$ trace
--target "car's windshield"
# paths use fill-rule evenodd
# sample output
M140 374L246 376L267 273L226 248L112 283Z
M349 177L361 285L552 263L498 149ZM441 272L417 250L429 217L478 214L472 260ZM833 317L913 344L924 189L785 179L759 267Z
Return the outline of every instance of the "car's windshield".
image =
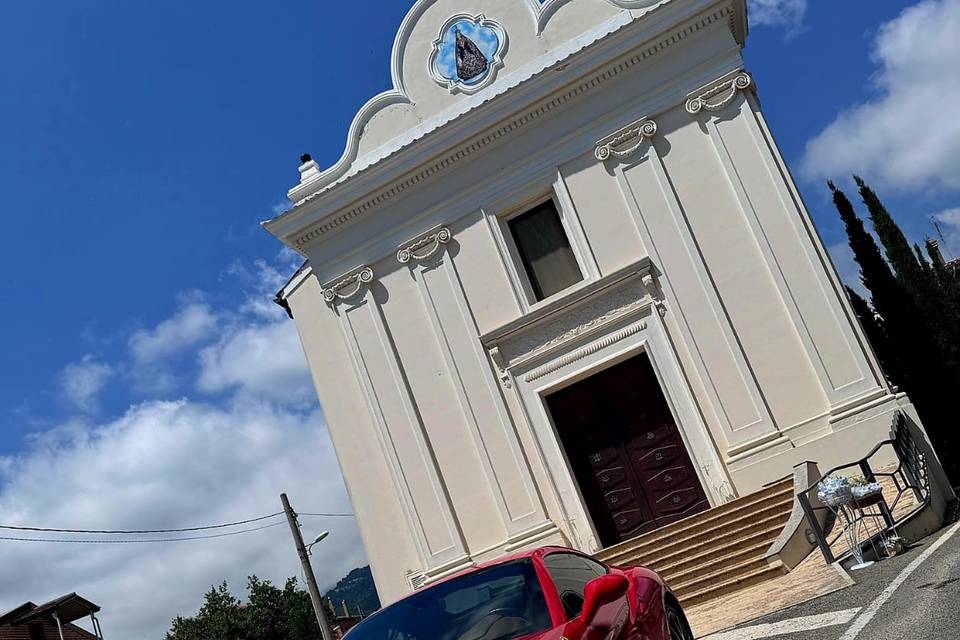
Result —
M544 596L531 561L527 559L503 564L464 575L429 588L388 607L359 625L349 633L348 640L508 640L550 628L550 620Z

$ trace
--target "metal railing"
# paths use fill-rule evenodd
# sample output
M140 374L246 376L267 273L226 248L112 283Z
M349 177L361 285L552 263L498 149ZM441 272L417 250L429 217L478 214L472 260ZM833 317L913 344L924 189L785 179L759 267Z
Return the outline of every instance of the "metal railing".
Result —
M829 538L837 514L832 507L822 504L816 494L821 482L834 475L848 475L841 473L858 468L865 479L871 484L881 478L888 478L892 481L896 495L892 502L887 503L887 496L883 495L877 505L878 509L876 516L883 520L885 531L894 530L897 525L893 515L905 495L911 493L915 496L918 506L903 517L901 522L931 504L930 481L926 457L917 445L908 421L909 417L901 411L897 411L893 419L892 430L893 437L878 444L865 456L858 460L832 469L824 474L805 489L798 492L797 497L809 523L817 544L828 564L837 562L832 547L843 535L842 531ZM870 462L883 448L891 446L898 460L896 468L891 471L875 471Z

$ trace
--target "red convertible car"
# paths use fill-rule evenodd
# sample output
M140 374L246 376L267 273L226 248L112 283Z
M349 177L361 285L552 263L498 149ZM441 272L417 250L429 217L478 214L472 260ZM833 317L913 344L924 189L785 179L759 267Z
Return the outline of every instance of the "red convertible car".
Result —
M544 547L531 552L515 554L462 572L414 593L369 617L348 633L347 640L692 640L693 635L678 601L656 573L641 567L623 568L609 567L576 551L558 547Z

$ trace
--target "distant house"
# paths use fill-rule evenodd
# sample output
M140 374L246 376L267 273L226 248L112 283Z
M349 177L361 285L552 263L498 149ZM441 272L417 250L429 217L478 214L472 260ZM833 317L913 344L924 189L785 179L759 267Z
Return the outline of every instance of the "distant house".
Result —
M70 593L54 600L38 606L32 602L27 602L0 616L0 640L104 640L96 614L101 610L99 606L74 593ZM72 623L83 618L89 618L96 633L90 632Z

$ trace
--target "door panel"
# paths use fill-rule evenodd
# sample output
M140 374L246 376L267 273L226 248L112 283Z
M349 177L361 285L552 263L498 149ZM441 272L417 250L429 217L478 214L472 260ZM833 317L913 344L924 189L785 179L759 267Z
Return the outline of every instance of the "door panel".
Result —
M607 369L549 396L546 400L582 495L604 547L615 544L703 510L709 506L694 467L647 356L643 354Z

